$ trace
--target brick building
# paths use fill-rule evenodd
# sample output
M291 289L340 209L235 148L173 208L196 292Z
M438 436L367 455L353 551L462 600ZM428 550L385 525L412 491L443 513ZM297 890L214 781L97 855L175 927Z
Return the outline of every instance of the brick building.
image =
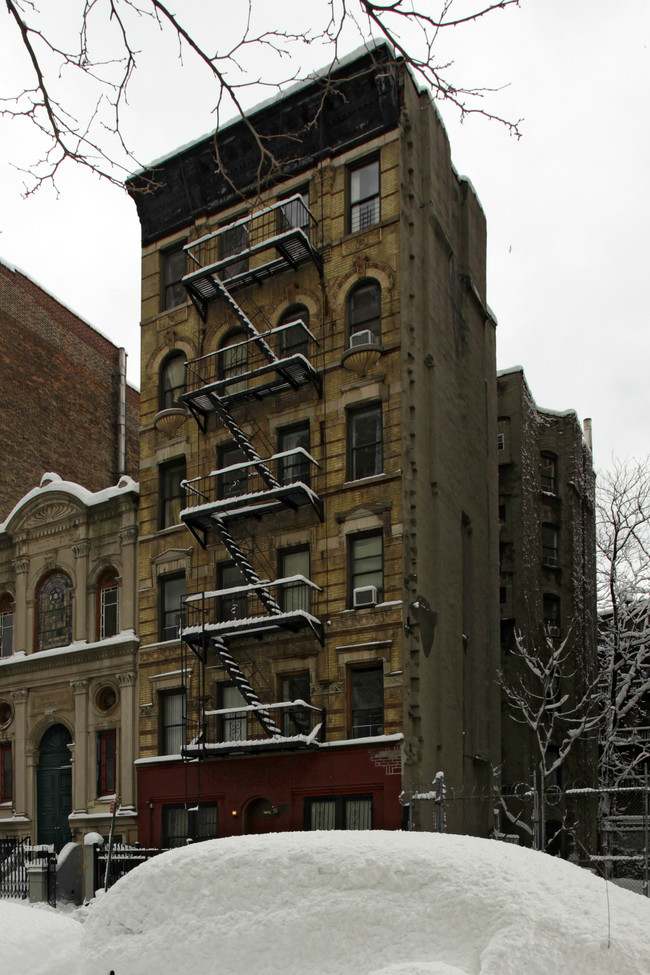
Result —
M492 769L499 764L500 712L495 674L499 661L495 328L485 300L485 218L473 189L452 167L448 139L429 95L419 92L407 68L380 46L341 67L328 93L317 79L252 114L257 130L268 134L279 169L260 184L256 148L241 121L218 131L219 153L229 179L216 166L213 139L203 139L128 181L142 224L142 360L140 462L140 664L138 812L141 842L173 844L209 835L306 828L400 828L402 789L427 789L440 768L454 788L490 793ZM492 820L491 802L456 804L449 812L449 828L486 835ZM418 803L415 825L430 828L431 808ZM154 192L137 192L151 174L158 184Z
M26 492L39 483L44 472L55 471L66 480L81 483L93 492L114 484L123 473L137 477L139 397L137 391L126 383L124 353L21 271L0 260L0 417L3 433L3 468L0 477L0 518L4 518Z

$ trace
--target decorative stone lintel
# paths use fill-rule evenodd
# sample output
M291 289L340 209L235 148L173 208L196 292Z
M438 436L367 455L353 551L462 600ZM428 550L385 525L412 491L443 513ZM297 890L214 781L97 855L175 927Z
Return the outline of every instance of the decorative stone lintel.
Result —
M122 546L129 544L133 544L137 541L138 535L138 531L137 527L131 527L126 529L122 529L119 533L119 539Z
M75 695L83 694L87 692L88 684L88 680L76 680L71 682L71 686Z
M115 674L119 682L120 686L132 686L135 681L135 672L128 672L122 673Z

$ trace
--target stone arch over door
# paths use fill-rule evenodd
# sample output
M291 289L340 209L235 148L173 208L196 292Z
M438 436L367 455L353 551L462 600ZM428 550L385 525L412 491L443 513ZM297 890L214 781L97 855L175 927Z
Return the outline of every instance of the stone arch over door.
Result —
M68 817L72 810L71 754L68 745L72 742L71 734L63 724L54 724L43 734L39 746L39 762L37 772L37 843L42 844L53 844L57 853L71 838Z
M255 834L278 831L278 807L272 804L268 799L262 797L258 797L251 800L247 805L244 812L244 834Z

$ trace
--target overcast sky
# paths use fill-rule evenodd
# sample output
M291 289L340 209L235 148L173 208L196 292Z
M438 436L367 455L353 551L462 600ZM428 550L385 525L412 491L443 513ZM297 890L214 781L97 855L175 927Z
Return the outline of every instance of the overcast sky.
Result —
M488 301L498 321L498 368L523 365L537 404L554 410L575 409L580 418L593 417L596 468L608 467L612 457L648 455L650 333L647 297L650 220L650 131L648 104L650 89L650 2L646 0L521 0L521 7L495 12L473 27L449 31L440 57L454 60L456 77L461 84L509 87L484 99L487 109L514 119L523 117L521 140L509 136L505 127L472 116L461 125L450 107L439 105L449 133L453 162L474 184L488 220ZM18 266L116 343L128 349L130 382L139 386L140 235L135 206L122 191L71 165L59 178L59 196L48 186L26 200L21 199L22 177L10 164L25 163L38 147L26 122L0 121L0 258ZM212 98L206 78L187 61L179 71L174 46L158 33L147 47L145 33L125 121L139 159L147 163L213 128ZM0 95L4 95L29 68L5 14L0 42ZM223 36L222 12L234 7L223 0L176 0L174 8L204 35L213 19ZM296 0L256 1L258 11L273 12L281 26L295 28L316 9ZM78 0L61 0L56 6L59 29L73 21ZM327 61L322 46L301 50L302 66L320 67ZM247 107L269 96L268 88L244 91ZM360 38L348 34L341 49L357 47Z

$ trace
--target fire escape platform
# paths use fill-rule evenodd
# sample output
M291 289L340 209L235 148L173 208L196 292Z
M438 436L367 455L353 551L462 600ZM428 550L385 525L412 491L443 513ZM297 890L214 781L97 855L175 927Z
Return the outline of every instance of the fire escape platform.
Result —
M264 615L211 622L185 627L182 631L182 638L201 659L205 642L211 645L212 641L243 639L253 636L257 637L282 631L296 632L308 628L313 632L322 644L324 636L322 622L304 610L295 610L272 615Z

